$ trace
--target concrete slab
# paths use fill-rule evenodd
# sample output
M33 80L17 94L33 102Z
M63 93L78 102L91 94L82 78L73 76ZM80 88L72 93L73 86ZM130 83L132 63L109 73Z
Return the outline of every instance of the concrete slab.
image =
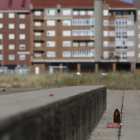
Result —
M122 121L123 125L121 131L121 135L120 140L139 140L140 138L140 91L136 90L127 90L125 91L124 92L124 97L123 108ZM99 124L98 125L91 135L88 140L118 140L118 133L119 129L110 129L106 128L107 123L109 122L113 122L113 114L116 107L118 107L119 110L121 110L122 101L123 91L112 91L108 90L107 97L107 109Z
M0 121L2 121L2 119L5 119L19 114L22 113L35 109L46 106L47 105L58 101L61 100L67 99L67 98L75 96L80 94L83 93L93 90L95 90L106 86L76 86L74 87L65 87L61 88L47 89L38 91L34 91L18 93L6 95L1 95L0 98ZM48 96L51 94L55 95L52 97Z
M121 139L119 140L139 140L140 138L140 91L135 91L137 90L133 91L129 90L130 91L125 91L124 96L124 103L123 114L122 118L123 126L121 130Z
M121 105L122 101L123 91L119 90L118 91L108 90L107 103L107 109L100 122L91 135L88 140L118 140L118 133L119 129L117 128L107 128L107 123L113 122L113 116L115 108L119 108L117 109L121 110Z

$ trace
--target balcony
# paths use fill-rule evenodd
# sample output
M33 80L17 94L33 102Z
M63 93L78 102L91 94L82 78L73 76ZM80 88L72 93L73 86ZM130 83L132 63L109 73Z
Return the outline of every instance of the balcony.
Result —
M42 36L33 36L33 40L36 41L44 41L45 40L44 35L40 35Z
M42 31L43 30L44 31L45 30L45 26L43 25L39 26L33 26L33 29L36 30Z
M40 16L35 16L34 14L33 19L36 20L44 20L44 15L43 14Z
M46 49L42 46L40 47L36 47L34 46L33 50L35 51L39 51L44 52L45 50Z
M92 40L94 40L94 35L93 37L89 36L73 36L73 40L84 41L82 40L86 41L87 39L87 41Z

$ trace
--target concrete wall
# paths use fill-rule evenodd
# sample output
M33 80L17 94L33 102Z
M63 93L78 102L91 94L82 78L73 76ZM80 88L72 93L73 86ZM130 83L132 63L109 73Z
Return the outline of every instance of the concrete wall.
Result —
M28 111L24 113L21 113L8 119L0 119L0 140L85 140L92 131L95 128L106 109L106 87L101 86L99 87L88 86L84 87L79 87L79 89L75 87L68 88L75 91L71 91L71 97L69 94L69 98L64 98L64 95L68 97L67 93L63 94L62 89L61 90L61 91L63 95L59 101L52 103L54 104L49 104L45 106L38 106L33 110L32 111ZM30 98L26 100L26 105L25 104L23 105L28 107L28 102L31 97L30 93L31 92L27 93L29 97ZM45 99L47 92L43 91L38 91L40 96L42 92L46 93L41 96ZM41 102L41 97L40 97L35 100L37 106L38 104L40 100ZM28 96L24 92L23 94L19 96L18 101L20 97L23 100L23 96ZM37 90L34 94L33 98L37 97ZM58 95L59 95L60 91L59 90L56 90ZM83 90L83 93L79 94L81 89ZM54 90L50 89L53 94L55 90L54 88ZM73 94L76 90L77 94L73 95ZM58 97L52 97L54 100ZM33 107L33 102L33 100L29 105L32 104ZM20 105L24 103L25 102L21 102ZM8 109L5 108L6 112ZM64 91L66 92L68 90L68 89ZM4 97L2 98L6 98L8 97ZM14 94L12 100L15 100L13 99ZM89 91L86 90L88 89ZM18 93L16 96L17 97ZM46 100L47 102L47 97ZM1 118L2 114L0 117ZM25 101L25 97L24 98Z
M102 0L100 1L96 0L94 1L95 3L94 7L95 6L94 10L95 8L95 61L99 62L101 58L103 49L103 2Z

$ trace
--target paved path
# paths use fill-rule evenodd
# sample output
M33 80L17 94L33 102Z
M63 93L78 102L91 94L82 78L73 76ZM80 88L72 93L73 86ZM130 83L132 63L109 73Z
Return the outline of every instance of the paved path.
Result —
M125 91L124 96L124 105L122 118L123 126L121 132L121 140L140 140L140 91Z
M123 91L119 90L113 91L108 90L107 105L107 110L102 118L100 122L89 138L88 140L140 140L140 91L124 91L124 95L123 108L122 120L123 126L121 130L121 135L120 139L118 138L119 130L120 129L111 129L107 128L107 123L109 122L113 122L113 114L116 107L121 111L122 103Z

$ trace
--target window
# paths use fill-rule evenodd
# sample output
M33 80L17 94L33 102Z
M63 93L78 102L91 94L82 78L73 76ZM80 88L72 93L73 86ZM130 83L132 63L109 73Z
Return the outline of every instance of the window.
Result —
M41 52L35 52L35 57L37 58L41 57Z
M140 11L138 11L138 19L140 19Z
M135 45L134 41L128 41L127 44L128 47L134 47Z
M121 38L127 38L128 34L128 32L124 31L116 31L116 38L120 39Z
M109 25L109 21L108 20L104 20L103 23L104 26L108 26Z
M3 28L3 24L1 22L0 24L0 28Z
M135 54L134 51L127 51L127 56L130 57L134 57Z
M25 60L26 59L26 55L19 55L19 60Z
M62 13L64 16L68 16L71 15L71 10L69 9L65 10L64 9Z
M114 56L114 52L110 51L109 54L109 56L112 56L110 57Z
M78 15L78 11L73 11L73 15Z
M134 36L135 32L134 34L134 31L127 31L127 36Z
M47 26L55 26L55 20L47 20Z
M109 41L109 47L115 47L115 41Z
M80 46L83 47L87 46L86 45L85 42L80 42Z
M117 17L120 17L121 15L121 11L117 11L116 14Z
M108 47L108 41L104 41L103 43L104 47Z
M127 16L128 15L128 11L123 11L123 16Z
M25 24L19 24L19 29L25 29Z
M56 11L59 13L62 11L59 9Z
M41 16L41 11L35 11L35 16Z
M93 11L91 10L92 11L88 11L88 15L93 15Z
M94 51L88 50L74 50L73 53L73 57L94 57Z
M78 30L73 30L73 36L94 36L94 30L86 29L82 29Z
M63 31L63 36L71 36L71 31L67 30Z
M73 22L73 26L91 26L91 24L94 28L95 23L94 19L73 19L72 24Z
M9 60L15 60L15 55L14 54L10 54L9 56Z
M41 26L41 22L35 22L35 26Z
M26 38L25 34L20 34L19 37L19 39L24 40Z
M25 14L20 14L19 17L21 19L25 19Z
M140 52L138 55L139 59L140 57Z
M93 47L94 45L94 43L92 42L88 42L88 47Z
M80 15L85 15L87 13L84 11L80 11Z
M78 42L73 42L73 47L78 47Z
M15 39L15 35L13 34L9 34L9 39L11 40Z
M71 57L71 52L69 51L63 51L63 57Z
M9 46L9 50L14 50L15 49L15 45L11 44Z
M36 42L35 45L35 47L41 47L41 43L40 42Z
M9 13L9 18L15 18L15 14L13 13Z
M47 36L51 36L49 37L54 36L55 36L55 31L51 30L48 30L47 32Z
M54 58L55 56L55 52L53 51L48 51L47 53L47 57L50 58Z
M106 58L109 58L109 52L105 51L103 52L103 56L106 60Z
M127 23L128 26L130 26L134 25L134 21L130 20L128 20Z
M1 46L0 44L0 50L4 49L3 48L2 44Z
M108 16L108 10L103 10L103 14L104 16Z
M138 28L140 29L140 24L138 24Z
M55 41L47 41L47 47L55 47Z
M138 38L140 38L140 34L138 34Z
M50 16L54 16L55 14L55 10L48 9L47 11L47 15Z
M71 47L71 41L63 41L63 47Z
M4 55L0 54L0 60L3 60L3 56Z
M115 31L109 31L109 35L110 37L114 37L115 35Z
M1 33L0 35L0 39L3 39L3 35Z
M119 28L125 28L129 25L127 24L131 24L126 20L116 20L116 27Z
M63 20L63 26L71 26L71 20Z
M115 26L115 21L113 20L109 20L109 26Z
M25 44L20 44L19 46L19 50L25 50L26 48Z
M41 36L41 32L35 32L35 36Z
M3 18L3 13L0 13L0 18Z
M15 24L9 24L9 29L14 29L15 28Z
M105 31L103 32L104 36L108 36L108 31Z
M140 44L138 44L138 48L140 48Z

